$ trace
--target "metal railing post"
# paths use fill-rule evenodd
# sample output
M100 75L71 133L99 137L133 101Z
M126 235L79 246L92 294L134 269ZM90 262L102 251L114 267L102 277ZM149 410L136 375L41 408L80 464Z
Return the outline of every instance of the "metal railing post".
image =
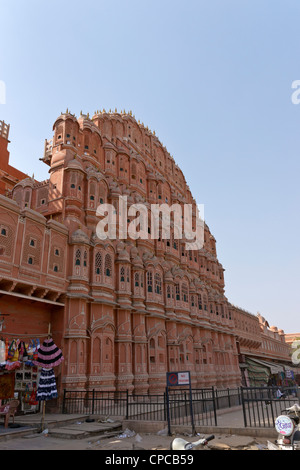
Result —
M62 410L62 414L65 414L65 407L66 393L66 389L64 389L63 393L63 397Z
M213 386L212 388L212 392L213 404L214 418L215 422L215 426L217 426L217 420L216 405L215 394L215 390Z
M241 399L243 411L244 422L244 426L247 427L247 422L246 415L245 404L243 391L243 387L241 385L240 389L241 393Z
M129 397L128 388L126 391L126 419L128 419L129 413Z

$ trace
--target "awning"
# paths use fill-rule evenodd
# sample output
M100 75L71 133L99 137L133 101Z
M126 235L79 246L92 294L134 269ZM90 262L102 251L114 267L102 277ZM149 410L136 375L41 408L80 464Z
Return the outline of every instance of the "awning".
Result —
M270 368L265 365L262 361L255 360L251 358L247 357L246 356L246 361L249 380L250 380L250 384L255 386L259 385L263 385L267 383L269 379L271 374L270 372Z
M257 363L265 366L269 368L271 373L272 374L276 374L279 372L284 372L285 370L284 366L279 364L272 363L265 361L252 358L251 359L251 360Z

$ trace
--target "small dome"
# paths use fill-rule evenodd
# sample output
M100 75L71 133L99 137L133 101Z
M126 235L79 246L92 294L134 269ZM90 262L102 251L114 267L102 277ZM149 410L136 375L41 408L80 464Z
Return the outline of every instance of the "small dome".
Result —
M125 248L121 250L118 255L118 260L126 261L130 261L130 259L128 251Z
M84 232L80 229L79 229L74 232L73 233L71 237L71 242L74 243L89 243L90 241L90 240L86 233Z
M69 161L66 168L71 169L76 169L83 170L82 164L80 162L78 158L74 158L73 160Z

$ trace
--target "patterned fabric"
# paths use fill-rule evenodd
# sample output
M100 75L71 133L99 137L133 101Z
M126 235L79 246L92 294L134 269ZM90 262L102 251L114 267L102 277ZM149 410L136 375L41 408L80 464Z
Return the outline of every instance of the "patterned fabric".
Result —
M1 340L0 341L0 363L2 363L6 361L6 351L5 342Z
M43 368L41 372L39 383L36 395L36 400L39 401L44 401L53 399L58 397L56 382L56 381L53 369L47 369Z
M38 359L33 363L37 366L50 369L54 367L59 365L64 359L62 352L55 344L52 338L45 340L38 350Z

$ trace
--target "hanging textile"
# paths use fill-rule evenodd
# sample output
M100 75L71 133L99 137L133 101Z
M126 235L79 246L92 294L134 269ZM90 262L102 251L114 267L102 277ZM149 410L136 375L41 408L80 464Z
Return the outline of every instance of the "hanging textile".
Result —
M261 362L248 357L246 357L246 361L248 373L249 378L251 386L257 386L266 385L268 382L270 378L270 369L265 365Z
M13 398L14 396L15 382L15 374L3 374L5 375L0 375L0 400Z
M53 369L50 369L42 368L38 387L36 395L36 400L39 401L44 401L53 399L58 397L58 395L55 377Z
M38 357L34 364L40 367L50 369L54 367L59 365L64 359L62 352L55 344L52 338L48 339L47 338L39 348L38 353Z
M0 341L0 363L4 363L6 360L6 351L5 342L1 340Z

